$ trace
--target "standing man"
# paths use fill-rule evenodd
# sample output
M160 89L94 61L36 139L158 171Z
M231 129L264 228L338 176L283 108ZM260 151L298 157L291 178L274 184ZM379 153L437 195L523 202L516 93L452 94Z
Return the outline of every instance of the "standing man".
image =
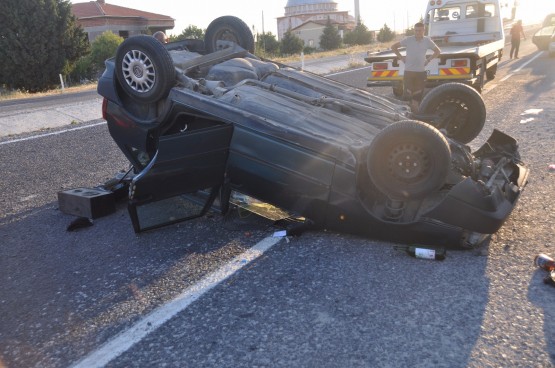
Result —
M403 82L406 90L410 93L410 105L413 113L417 113L419 105L424 91L427 75L425 68L431 60L439 56L441 51L438 46L434 43L430 37L424 36L424 24L419 22L414 25L415 35L407 37L399 42L392 45L391 48L399 60L403 61L405 65ZM402 56L399 51L400 46L406 47L406 56ZM433 50L433 55L426 57L427 50Z
M526 38L523 29L521 20L518 20L512 27L510 31L511 39L510 59L514 58L513 57L513 53L514 53L515 59L519 59L518 55L521 37L521 34L525 40Z

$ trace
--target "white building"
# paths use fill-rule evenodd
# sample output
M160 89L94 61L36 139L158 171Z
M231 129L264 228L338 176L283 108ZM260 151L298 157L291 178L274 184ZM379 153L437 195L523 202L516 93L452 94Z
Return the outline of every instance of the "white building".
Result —
M337 3L332 0L288 0L285 10L285 15L277 18L278 39L281 40L286 31L290 29L294 34L305 42L305 46L315 47L319 48L319 37L325 27L328 18L340 31L351 30L357 25L354 17L349 15L347 11L338 11Z

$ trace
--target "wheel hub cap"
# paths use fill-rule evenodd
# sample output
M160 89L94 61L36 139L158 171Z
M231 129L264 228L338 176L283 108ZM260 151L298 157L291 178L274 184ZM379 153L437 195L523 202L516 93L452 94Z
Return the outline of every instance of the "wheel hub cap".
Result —
M125 81L129 87L138 92L144 93L149 92L153 88L156 81L155 68L151 60L146 54L139 50L130 50L124 57L122 61L122 73Z

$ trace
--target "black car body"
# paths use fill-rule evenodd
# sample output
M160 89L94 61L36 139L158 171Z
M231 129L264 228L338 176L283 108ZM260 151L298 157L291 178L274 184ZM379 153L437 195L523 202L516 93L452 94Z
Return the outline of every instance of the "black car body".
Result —
M136 232L203 214L217 197L223 211L227 210L232 193L240 193L307 219L316 227L403 242L472 247L497 230L510 214L526 182L528 170L520 160L516 140L496 130L483 147L472 154L466 144L480 132L485 120L485 108L479 94L468 86L451 83L434 89L422 102L420 115L411 114L406 104L369 93L320 76L257 58L249 52L253 44L248 27L234 17L222 17L212 22L207 31L208 40L161 45L146 35L129 38L120 46L116 57L106 62L106 69L98 85L98 93L104 97L103 111L111 135L131 163L135 173L129 187L129 209ZM163 220L150 220L156 211L147 210L148 205L171 200L180 202L158 211ZM178 208L198 208L196 215L177 215Z

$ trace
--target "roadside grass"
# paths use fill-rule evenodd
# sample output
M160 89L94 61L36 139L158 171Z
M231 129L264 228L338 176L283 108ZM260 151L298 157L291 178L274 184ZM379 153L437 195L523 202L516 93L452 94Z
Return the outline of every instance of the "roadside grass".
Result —
M34 98L48 96L52 95L69 93L85 91L92 90L96 88L97 84L96 82L92 82L87 84L71 87L64 88L63 93L61 88L58 88L51 90L43 92L33 93L18 91L5 91L0 89L0 101L9 100L19 99Z

